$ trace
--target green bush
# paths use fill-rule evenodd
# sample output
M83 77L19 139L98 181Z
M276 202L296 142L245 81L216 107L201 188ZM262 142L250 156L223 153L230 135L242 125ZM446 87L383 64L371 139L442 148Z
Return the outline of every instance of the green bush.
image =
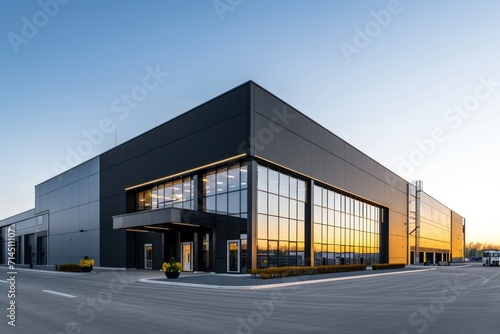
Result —
M402 263L394 263L390 264L373 264L372 267L373 270L377 270L392 269L398 269L405 268L406 264Z
M80 265L78 264L59 264L55 266L56 271L75 272L80 272Z
M278 267L258 269L254 269L250 271L252 276L260 275L260 278L264 279L288 277L295 276L310 275L330 273L344 272L359 271L366 270L366 265L360 264L354 264L350 265L332 265L309 267L300 266L294 267Z

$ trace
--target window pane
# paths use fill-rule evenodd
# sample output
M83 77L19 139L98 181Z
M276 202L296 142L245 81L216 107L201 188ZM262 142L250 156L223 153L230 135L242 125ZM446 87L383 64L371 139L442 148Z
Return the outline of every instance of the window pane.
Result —
M328 244L334 244L334 227L332 226L328 226Z
M221 168L217 169L216 181L217 193L222 193L227 192L227 168L223 167L225 168Z
M314 226L314 242L317 243L321 243L322 231L322 225L320 224L315 223Z
M292 177L290 177L290 197L294 199L297 199L297 179Z
M305 202L306 200L306 185L305 181L299 180L298 181L298 200L301 201Z
M164 197L165 207L172 207L173 203L173 183L171 182L165 184L165 193Z
M240 171L240 188L242 189L246 189L247 187L247 166L246 162L245 162L241 164Z
M269 192L273 193L278 194L278 190L279 190L278 186L279 180L279 173L276 171L269 169L268 178L269 176L268 182Z
M217 212L220 213L227 213L227 194L220 194L222 195L217 195Z
M341 215L340 212L336 211L334 211L335 219L334 224L335 226L339 226L340 228L341 221L341 217L340 219Z
M205 197L205 211L208 212L215 212L216 210L215 200L215 196Z
M258 214L258 218L257 233L257 237L260 239L267 239L268 234L267 231L267 215Z
M278 242L276 241L268 241L268 246L269 262L269 266L272 267L276 267L278 264Z
M285 241L285 240L288 241L289 239L289 223L287 218L279 218L279 239Z
M280 172L279 179L279 195L289 197L289 176L284 174L281 174Z
M258 201L257 208L259 213L267 213L268 209L267 200L267 193L262 191L258 191Z
M257 248L258 264L259 268L263 268L268 267L268 259L267 250L268 246L267 244L267 240L258 240Z
M267 191L268 187L268 179L267 174L268 170L266 167L259 165L258 166L257 170L258 176L258 189L261 190Z
M297 244L294 242L290 242L289 245L290 262L289 265L292 266L297 266Z
M341 195L337 193L334 194L335 198L335 204L334 202L335 206L335 210L340 211L341 211Z
M236 192L232 192L228 194L228 213L231 214L240 213L240 197L239 199L240 192L238 191Z
M158 189L155 185L152 190L152 208L155 209L158 207Z
M315 185L314 188L314 204L317 205L321 205L322 203L322 188L318 186Z
M289 259L288 242L286 241L280 241L279 244L279 266L289 266Z
M234 165L229 168L227 177L228 179L228 192L239 190L240 186L240 172L239 163L238 165Z
M297 218L297 201L296 201L292 199L290 201L290 218L295 219Z
M297 219L301 220L305 220L305 204L301 202L298 202L297 215Z
M330 209L334 209L334 198L335 196L333 191L329 190L328 193L328 208Z
M305 247L304 243L297 243L297 265L301 266L305 265L305 255L304 250L305 252Z
M329 227L330 226L334 226L334 220L335 214L333 210L329 209L328 212L328 219L327 219Z
M279 235L278 232L279 226L277 217L269 216L268 219L268 239L278 240Z
M165 204L164 194L165 194L164 184L163 184L159 186L158 187L158 206L159 208L163 208Z
M316 206L315 204L314 209L314 222L317 223L321 223L322 219L322 210L320 206Z
M147 210L151 209L152 205L152 190L150 189L145 191L144 192L144 208Z
M208 172L204 179L204 192L205 196L208 196L216 194L215 193L215 171L210 171L212 172Z
M136 196L137 210L140 211L144 210L144 192L140 192L136 194Z
M289 199L286 197L279 197L279 216L282 217L289 217Z
M306 241L305 240L305 225L304 221L297 221L297 241L302 242Z
M273 194L269 194L269 203L268 210L269 214L278 216L279 213L278 208L278 196Z
M247 211L247 189L240 191L241 197L240 199L241 201L240 207L241 213L246 213Z
M314 265L317 266L322 265L322 261L323 255L321 250L322 246L321 244L317 243L318 244L314 244Z
M340 237L340 233L341 229L337 227L335 227L334 234L334 242L336 245L340 245L341 242Z
M291 219L289 223L289 240L292 241L297 241L297 221L292 219Z
M182 200L183 196L182 191L182 180L175 180L173 186L173 200L174 202L178 202Z
M322 206L327 207L328 205L328 190L324 188L322 190Z
M183 186L183 200L185 201L187 201L191 200L192 190L191 188L192 184L190 180L191 179L184 179Z

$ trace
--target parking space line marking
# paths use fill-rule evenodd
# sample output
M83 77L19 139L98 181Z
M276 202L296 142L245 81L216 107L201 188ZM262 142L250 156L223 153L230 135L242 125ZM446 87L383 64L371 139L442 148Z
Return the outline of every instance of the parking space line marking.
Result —
M44 292L57 295L69 298L76 298L76 296L68 294L57 292L49 290L42 290L42 292Z

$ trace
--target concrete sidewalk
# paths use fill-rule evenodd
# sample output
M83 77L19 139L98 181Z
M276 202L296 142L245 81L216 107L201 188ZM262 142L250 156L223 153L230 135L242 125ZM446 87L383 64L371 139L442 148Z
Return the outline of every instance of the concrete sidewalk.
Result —
M341 280L361 279L371 277L431 271L441 268L452 268L460 265L471 266L468 264L463 263L445 267L414 265L407 266L403 269L383 270L373 271L370 266L366 271L360 271L303 276L269 279L254 278L249 274L219 274L203 272L181 272L179 279L167 279L161 270L154 270L111 268L94 267L94 270L90 273L75 273L55 271L53 266L36 266L32 269L27 266L20 265L16 270L23 271L40 271L48 274L61 275L95 275L112 271L120 271L140 283L171 285L215 289L228 289L249 290L273 288L309 284L323 283Z
M168 279L164 277L164 273L160 272L163 277L153 278L142 278L138 281L142 283L172 285L216 289L247 290L274 288L310 284L331 282L341 280L359 279L380 276L425 272L436 269L425 268L421 266L408 266L403 269L372 271L372 270L325 274L269 279L254 278L249 274L243 275L233 274L193 273L186 273L182 272L179 278L175 279Z

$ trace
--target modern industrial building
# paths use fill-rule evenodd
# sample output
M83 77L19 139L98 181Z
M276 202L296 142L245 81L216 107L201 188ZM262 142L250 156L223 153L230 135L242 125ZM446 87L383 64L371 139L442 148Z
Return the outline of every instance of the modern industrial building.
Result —
M409 183L266 90L250 81L235 88L153 129L36 186L35 208L0 221L1 236L0 259L4 265L7 261L8 227L16 230L17 263L47 265L75 263L85 255L94 258L97 267L157 269L172 256L181 261L185 271L203 271L241 273L253 268L296 265L314 265L360 263L407 263L463 260L464 255L465 219L423 191L421 182Z

